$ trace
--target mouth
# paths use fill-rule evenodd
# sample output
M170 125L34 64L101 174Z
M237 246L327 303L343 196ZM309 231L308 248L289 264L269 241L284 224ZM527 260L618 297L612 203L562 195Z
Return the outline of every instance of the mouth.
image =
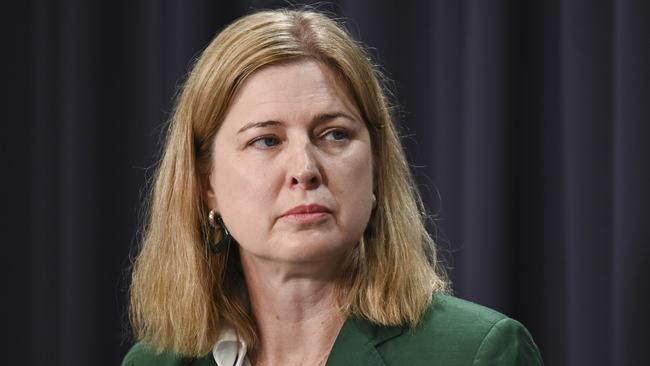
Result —
M331 213L331 210L324 206L319 205L315 204L309 205L300 205L293 208L284 213L280 218L296 221L296 222L305 224L308 223L312 223L326 219Z

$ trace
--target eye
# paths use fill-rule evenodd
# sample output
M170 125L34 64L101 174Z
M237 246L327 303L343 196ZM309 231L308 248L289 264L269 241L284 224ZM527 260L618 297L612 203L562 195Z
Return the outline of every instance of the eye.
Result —
M269 149L274 147L280 144L280 143L279 139L273 136L262 136L250 142L249 145L251 145L257 148L264 149Z
M342 141L348 139L349 139L349 135L346 131L338 129L329 131L325 134L324 133L324 137L326 140L335 141Z

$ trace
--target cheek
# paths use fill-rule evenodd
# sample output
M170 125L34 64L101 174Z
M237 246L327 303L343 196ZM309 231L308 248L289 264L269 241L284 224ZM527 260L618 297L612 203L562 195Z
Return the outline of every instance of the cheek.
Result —
M331 179L332 186L331 188L341 210L341 224L349 226L350 230L363 232L368 221L372 209L373 179L373 173L372 160L368 151L361 154L355 154L334 164Z
M250 229L250 223L254 222L258 225L263 226L266 220L263 214L267 213L273 202L274 192L277 188L276 178L270 166L258 166L236 156L225 158L219 166L217 160L213 169L213 185L220 212L230 229L234 234Z
M233 155L216 159L212 174L214 191L216 196L220 213L229 229L240 243L245 242L253 242L263 239L263 233L267 231L272 222L268 219L279 184L278 174L274 173L277 169L271 164L263 164ZM221 161L222 165L215 165Z
M361 145L356 149L351 151L349 155L342 159L337 164L337 171L342 172L340 179L345 186L347 191L360 195L357 199L364 199L372 195L373 179L373 164L371 154L366 146Z

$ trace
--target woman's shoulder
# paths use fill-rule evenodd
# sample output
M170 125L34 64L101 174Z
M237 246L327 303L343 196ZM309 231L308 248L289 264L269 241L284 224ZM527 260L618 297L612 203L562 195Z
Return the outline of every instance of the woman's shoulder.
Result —
M438 329L463 329L475 333L480 333L487 330L500 321L508 319L512 320L505 315L495 310L448 294L438 293L433 296L432 302L428 310L423 319L422 327L432 326Z
M448 365L462 364L485 365L542 365L542 360L539 351L527 329L519 322L499 312L483 306L445 294L435 294L431 305L419 326L406 330L398 337L382 346L378 350L386 360L386 364L400 364L404 359L404 355L410 355L413 359L411 365L428 364L432 361Z
M124 358L121 365L123 366L184 366L189 364L202 366L215 365L212 358L208 356L200 359L194 359L186 358L170 352L159 352L143 343L137 342L130 350Z

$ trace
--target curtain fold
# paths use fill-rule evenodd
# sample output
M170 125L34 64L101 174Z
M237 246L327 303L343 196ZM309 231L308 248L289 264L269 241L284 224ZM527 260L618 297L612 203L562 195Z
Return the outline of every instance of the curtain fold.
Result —
M609 317L612 299L610 295L612 274L610 258L612 253L612 195L613 141L612 137L613 97L612 83L613 77L613 33L612 2L607 0L591 1L564 1L561 8L561 109L563 152L563 198L565 208L563 212L566 284L566 326L568 357L567 364L597 364L610 359L611 348L607 346L613 326Z
M638 0L615 1L614 8L613 86L614 96L612 139L614 169L611 176L613 190L612 201L613 225L611 247L611 261L613 290L610 295L612 299L612 359L611 364L630 365L643 362L646 346L643 335L650 325L647 308L649 286L647 280L649 276L648 263L650 256L650 194L648 190L650 183L649 163L650 149L648 142L650 135L650 23L650 2Z

